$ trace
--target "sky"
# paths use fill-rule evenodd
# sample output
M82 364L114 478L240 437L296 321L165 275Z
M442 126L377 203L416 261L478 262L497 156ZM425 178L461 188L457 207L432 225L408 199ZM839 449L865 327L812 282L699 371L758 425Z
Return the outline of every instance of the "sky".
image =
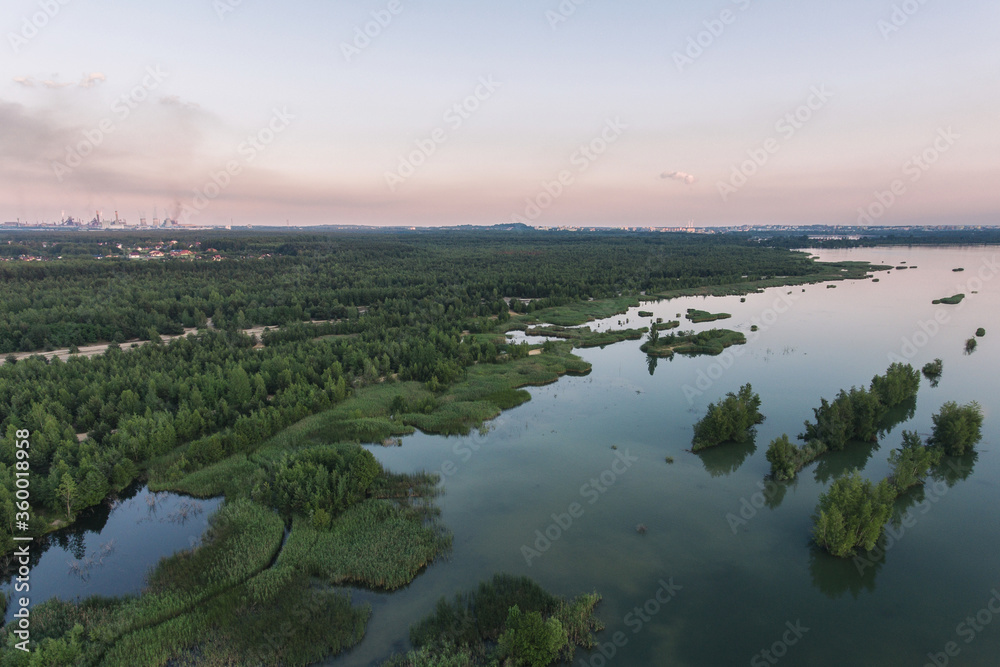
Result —
M1000 39L1000 3L990 0L842 0L838 2L698 0L612 2L608 0L364 0L352 1L175 0L155 3L118 0L4 0L0 25L0 220L52 221L68 214L89 221L99 209L104 218L174 217L195 225L482 225L517 222L540 226L703 226L757 224L1000 225Z

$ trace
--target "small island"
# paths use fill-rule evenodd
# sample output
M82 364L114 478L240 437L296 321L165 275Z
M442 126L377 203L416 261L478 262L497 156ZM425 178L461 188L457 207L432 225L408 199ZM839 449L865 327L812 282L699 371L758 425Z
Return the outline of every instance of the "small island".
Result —
M985 337L986 333L986 332L985 328L979 327L981 328L978 328L975 335L980 338Z
M703 323L732 318L731 314L725 313L708 313L710 312L694 309L688 309L687 311L686 318L693 323Z
M746 344L746 338L742 333L725 329L714 329L698 333L690 332L673 333L660 337L658 331L654 329L640 349L649 356L667 358L671 357L676 353L690 355L719 355L729 346Z
M924 365L922 369L922 373L927 379L931 381L932 386L936 386L943 372L943 361L939 358L935 359L935 360Z
M658 322L653 325L652 329L658 331L662 331L675 329L680 327L681 323L676 320L672 320L667 322Z
M932 305L957 305L963 301L965 297L965 294L957 294L953 296L932 301Z

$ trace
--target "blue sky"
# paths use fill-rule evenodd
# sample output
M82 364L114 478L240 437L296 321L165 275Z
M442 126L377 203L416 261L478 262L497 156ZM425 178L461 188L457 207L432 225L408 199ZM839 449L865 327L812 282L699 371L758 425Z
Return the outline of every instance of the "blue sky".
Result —
M157 3L104 0L7 0L0 18L0 218L37 220L118 212L124 217L178 215L191 224L489 224L518 220L538 225L831 224L1000 224L995 184L1000 174L1000 85L999 4L986 0L771 2L748 0L613 3L607 0L453 2L425 0L266 3L261 0L181 0ZM367 25L372 38L355 41Z

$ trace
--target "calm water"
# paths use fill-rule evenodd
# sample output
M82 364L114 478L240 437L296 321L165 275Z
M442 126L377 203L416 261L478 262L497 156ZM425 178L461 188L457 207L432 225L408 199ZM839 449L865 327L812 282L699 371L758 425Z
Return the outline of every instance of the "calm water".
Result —
M355 601L370 600L375 610L364 642L332 665L367 665L407 646L407 627L431 611L437 598L470 589L498 570L530 575L551 591L567 596L597 590L604 598L597 610L607 629L597 636L605 643L621 630L628 641L607 664L701 666L748 664L786 634L787 622L807 629L794 645L774 647L786 665L921 665L954 640L960 653L949 664L996 667L1000 662L1000 616L977 628L958 625L985 608L1000 585L1000 532L998 525L1000 461L994 452L1000 431L1000 307L1000 277L970 285L985 261L1000 255L996 249L893 248L818 252L824 260L866 260L896 266L905 261L918 268L879 274L880 282L861 281L772 290L746 298L688 298L642 306L667 320L691 307L734 314L731 320L682 328L730 327L746 331L751 341L734 356L660 360L652 375L637 341L579 353L594 365L592 374L531 390L533 400L491 422L488 433L449 438L419 434L404 439L402 448L372 450L387 467L396 471L439 470L450 460L457 470L444 480L443 521L456 535L451 559L434 564L406 589L390 595L356 594ZM967 476L928 490L883 555L859 566L817 553L808 540L816 501L834 477L857 465L874 481L886 476L888 452L899 445L902 428L930 434L931 416L946 400L982 402L987 416L983 442ZM919 366L940 356L945 372L937 388L923 381L913 418L890 431L877 447L861 447L808 466L795 483L754 499L770 467L764 457L769 441L785 432L795 438L819 401L853 385L866 385L891 362L894 354ZM767 420L759 429L756 447L724 449L701 456L688 453L692 425L712 402L748 381L761 395ZM529 565L521 550L548 528L558 538ZM644 617L635 615L670 577L681 588L666 605L648 604ZM584 512L565 530L550 527L575 502ZM989 331L973 355L964 355L964 343L981 325ZM932 306L931 300L961 292L969 296L960 307ZM600 325L645 325L637 309ZM920 327L940 312L948 319L931 337ZM618 454L627 453L638 461L609 474ZM601 654L578 654L576 664L604 665ZM758 334L749 333L755 317L761 322ZM732 527L742 508L746 521Z
M114 596L139 593L144 586L146 574L161 558L196 545L207 527L208 519L221 503L221 499L199 500L168 493L150 493L147 488L137 486L122 495L119 500L90 510L72 526L50 536L45 544L33 543L31 548L35 561L32 565L29 597L33 606L53 597L70 600L96 595ZM9 573L3 572L3 591L12 592ZM12 603L7 612L8 622L17 608Z

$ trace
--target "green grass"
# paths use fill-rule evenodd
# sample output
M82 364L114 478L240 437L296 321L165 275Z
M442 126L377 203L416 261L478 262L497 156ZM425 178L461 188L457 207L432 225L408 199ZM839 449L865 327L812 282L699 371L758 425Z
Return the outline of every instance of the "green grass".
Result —
M657 323L653 325L653 329L657 331L662 331L675 329L681 327L681 322L674 320L669 321Z
M963 301L966 295L964 294L957 294L953 296L932 301L932 305L957 305Z
M369 500L356 505L335 519L329 530L317 530L305 519L296 519L286 547L278 558L277 566L291 568L331 584L358 584L377 589L393 590L409 584L419 572L436 557L450 548L451 537L432 525L427 527L419 510L384 500Z
M703 323L732 318L731 314L725 313L718 313L714 314L709 312L695 309L688 309L685 317L693 323Z
M653 317L654 313L650 311L645 311L641 310L637 313L639 317Z

